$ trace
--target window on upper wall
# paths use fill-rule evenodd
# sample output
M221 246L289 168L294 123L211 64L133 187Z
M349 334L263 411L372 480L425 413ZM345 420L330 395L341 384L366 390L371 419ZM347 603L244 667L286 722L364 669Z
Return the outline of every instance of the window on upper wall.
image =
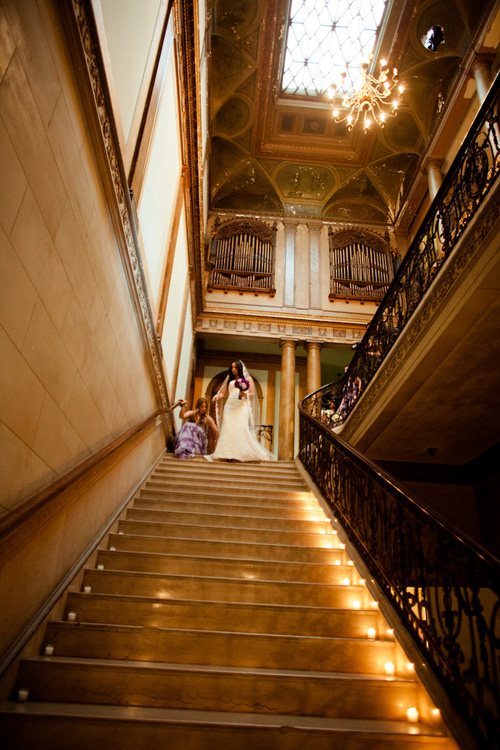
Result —
M282 94L317 97L322 95L349 65L347 82L354 88L359 79L359 64L372 53L387 0L291 0L282 82Z
M208 291L216 290L244 292L275 294L275 256L277 223L271 227L262 221L248 219L231 220L221 223L218 216L214 225L207 266L211 269L208 284Z
M330 300L341 299L361 301L379 301L385 295L399 265L399 254L391 250L388 237L382 237L374 232L354 229L334 231L329 228L330 278Z

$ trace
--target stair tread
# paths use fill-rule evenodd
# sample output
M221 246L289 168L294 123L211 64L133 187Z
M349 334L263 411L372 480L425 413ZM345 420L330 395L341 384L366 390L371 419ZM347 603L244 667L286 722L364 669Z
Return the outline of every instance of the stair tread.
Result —
M183 663L96 658L68 656L32 656L23 660L24 665L34 664L47 666L65 664L88 669L104 668L138 672L186 672L200 674L221 674L262 678L271 677L295 678L317 680L344 681L396 685L410 685L415 684L415 679L401 676L388 676L384 674L377 674L357 672L336 672L309 670L253 667L241 666L190 664Z
M211 580L219 582L225 582L238 583L242 585L255 585L278 584L283 587L288 586L296 587L299 586L307 586L316 588L321 587L327 587L340 590L364 589L363 584L353 583L349 585L309 581L292 581L277 579L258 579L256 578L248 579L237 577L191 574L180 574L151 571L141 571L114 569L87 569L86 574L94 574L99 576L114 575L123 575L139 577L181 580Z
M279 549L281 550L286 549L294 553L297 549L297 545L290 545L260 542L231 541L222 540L195 540L199 543L206 545L238 545L243 548L248 547L249 543L253 547L257 547L263 550L265 549L274 550ZM192 542L193 540L180 537L156 536L145 534L115 533L111 536L128 538L136 540L161 540L166 542L170 541L175 543L184 541L188 542ZM299 549L305 551L325 553L341 553L346 549L343 547L318 547L307 545L300 545ZM238 560L243 558L234 558Z
M243 631L217 630L205 630L193 628L175 628L160 626L136 625L105 623L81 622L78 626L79 630L86 630L105 631L111 628L117 631L133 633L139 631L159 632L163 634L185 636L207 637L214 636L222 636L232 638L262 639L267 638L283 641L287 640L296 641L298 646L307 641L324 643L334 645L338 643L352 642L356 644L363 642L368 643L375 648L385 648L395 643L389 640L362 638L358 637L299 634L275 633ZM48 629L63 628L70 631L75 629L74 623L65 621L51 621ZM58 658L59 654L55 654L51 659Z
M223 519L228 518L236 520L247 521L252 520L280 522L289 523L291 522L307 526L312 525L321 528L330 523L326 520L322 521L310 521L298 518L283 518L279 516L265 515L257 515L253 516L232 514L214 513L205 513L201 511L180 510L158 509L153 508L148 509L137 508L133 506L128 511L152 513L154 515L158 514L158 519L163 515L170 515L174 517L183 515L189 517L189 521L193 517L202 516L217 519ZM274 531L281 531L281 528L273 528Z
M211 555L201 555L161 552L154 552L138 550L121 550L99 549L99 555L112 557L119 555L126 555L132 558L149 557L161 560L194 560L215 562L219 562L227 564L232 563L243 565L246 564L286 566L290 568L302 568L325 567L336 572L343 568L348 568L350 573L355 570L354 566L346 564L336 565L331 562L317 562L253 558L235 557L223 557ZM335 548L330 551L335 555Z
M181 599L175 598L163 599L159 597L131 594L115 594L104 592L93 592L89 594L80 591L71 593L71 597L83 597L87 601L93 598L100 598L110 600L124 601L128 600L156 604L160 603L166 606L173 605L189 605L202 607L217 606L225 609L233 607L239 607L282 611L322 613L327 614L343 613L354 614L373 614L373 609L367 607L356 610L346 607L325 607L314 605L305 605L252 602L246 602L204 599ZM109 571L114 573L117 571Z
M438 738L443 736L439 731L420 723L409 724L408 722L391 720L326 718L321 717L278 714L274 715L159 708L143 706L129 706L47 702L41 703L29 702L8 702L0 705L0 714L34 714L107 719L118 719L134 721L168 722L198 724L218 724L227 726L284 727L327 730L338 732L367 732L381 734L418 735Z

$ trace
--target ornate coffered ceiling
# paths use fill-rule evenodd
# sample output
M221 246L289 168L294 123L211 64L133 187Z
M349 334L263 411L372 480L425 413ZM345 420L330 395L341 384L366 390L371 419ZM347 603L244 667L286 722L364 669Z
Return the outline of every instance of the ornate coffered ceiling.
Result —
M351 223L392 224L404 228L419 196L414 184L426 182L421 168L427 156L444 156L471 99L464 97L467 80L463 62L472 52L495 53L481 41L494 2L472 2L468 0L390 0L375 54L376 58L386 57L392 67L398 67L406 89L399 115L387 123L384 129L375 128L367 135L360 127L348 132L344 125L334 123L327 100L280 96L279 85L289 0L216 0L213 6L210 65L210 112L211 134L210 178L210 209L313 217ZM445 41L435 53L425 49L420 40L427 30L438 23L445 28ZM432 138L437 129L441 133L439 141ZM406 200L413 190L413 204ZM425 152L432 144L432 154Z

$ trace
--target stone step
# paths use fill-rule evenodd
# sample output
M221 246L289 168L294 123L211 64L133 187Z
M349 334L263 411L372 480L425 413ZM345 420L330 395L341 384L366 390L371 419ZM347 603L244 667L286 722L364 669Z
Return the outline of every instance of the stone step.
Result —
M331 530L330 524L325 521L308 521L297 519L291 519L273 516L271 510L263 509L259 516L241 516L233 514L215 514L198 512L176 511L170 510L167 503L164 510L152 509L147 510L134 507L127 509L126 520L147 521L202 526L238 528L281 531L318 533L322 530L327 531Z
M8 750L28 750L35 736L37 750L68 750L68 737L72 750L117 750L117 737L120 738L119 750L139 750L158 747L170 750L254 750L299 750L303 748L310 750L446 750L450 748L449 741L438 732L420 723L413 724L403 721L310 717L297 715L267 714L250 715L246 713L163 709L137 706L103 706L71 703L17 703L11 702L2 707L0 714L0 737L8 738Z
M157 491L158 490L141 489L136 496L138 498L162 500L170 502L189 503L207 503L216 504L222 507L238 505L238 507L257 509L271 507L292 512L296 510L301 511L305 510L324 516L323 512L315 500L303 500L293 501L276 498L271 501L267 498L254 497L251 502L244 503L239 496L228 496L219 495L212 497L208 496L191 498L187 496L183 496L177 499L174 493L170 494Z
M245 668L307 670L314 664L316 671L383 675L385 663L395 661L395 647L393 642L365 638L361 639L303 635L292 635L182 629L110 624L58 622L48 624L45 642L54 646L54 656L137 661L174 662L178 664L197 664L207 666L228 666Z
M361 585L343 586L344 585L243 579L204 576L170 575L160 573L86 569L82 587L91 586L92 592L103 593L130 594L140 596L152 596L161 599L204 599L222 601L308 606L352 608L358 600L361 608L371 607L372 600L365 586Z
M152 472L150 479L168 478L173 476L182 477L194 484L202 484L208 482L221 480L250 481L267 482L272 486L274 482L284 482L297 483L306 487L306 483L299 471L295 468L279 470L268 466L253 464L233 464L222 462L214 463L205 461L203 465L197 467L194 462L189 461L187 465L179 461L172 465L160 466Z
M278 476L282 474L300 475L300 472L295 461L270 461L245 463L218 461L217 462L209 461L203 457L195 457L189 460L184 460L176 459L172 454L168 454L161 459L155 468L155 471L159 469L169 469L173 467L193 473L200 472L204 474L208 472L216 474L224 473L228 473L235 476L245 473L260 475L268 475Z
M182 500L177 500L170 497L154 494L147 490L142 490L139 496L135 498L133 504L134 508L220 515L251 516L257 516L270 515L274 518L286 518L292 520L303 520L317 522L325 519L321 510L298 506L293 508L275 505L273 500L261 506L247 505L237 502L238 498L234 498L232 503L225 503L213 502L209 497L204 501L198 501L190 499Z
M392 640L393 636L379 611L370 606L365 609L300 606L296 605L255 604L226 601L163 599L153 597L97 593L93 590L91 594L76 592L68 594L67 610L75 613L77 622L94 622L178 628L185 627L196 629L299 635L306 633L312 636L329 636L359 638L365 638L369 628L375 629L378 639Z
M176 708L210 711L236 711L270 714L280 713L345 718L404 720L409 707L415 706L417 699L417 683L407 679L382 675L365 675L315 671L170 664L168 663L90 659L63 657L35 657L21 661L17 681L17 688L28 689L30 700Z
M207 500L220 502L224 503L226 499L235 500L244 505L252 504L254 498L267 499L268 503L274 500L291 503L305 503L313 498L307 489L297 490L275 488L271 485L266 488L253 488L252 483L248 482L245 487L231 493L228 489L221 487L216 483L207 482L205 486L191 486L186 482L177 485L173 484L161 489L145 488L140 492L147 492L150 497L160 494L170 497L181 499Z
M161 553L153 553L140 551L100 550L97 557L97 564L102 564L105 570L135 571L187 575L213 576L240 579L254 579L280 581L290 581L347 585L359 583L360 577L353 566L333 564L333 554L331 563L315 563L257 560L237 558L220 558L205 556L180 555Z
M292 490L300 492L309 492L308 487L300 476L283 477L279 478L242 476L238 478L213 476L209 478L207 484L225 489L230 494L237 494L240 490L248 488L282 490ZM154 475L145 483L145 487L184 486L188 482L194 488L201 489L205 483L185 473L169 471Z
M238 542L259 543L307 546L316 546L326 548L331 544L338 544L337 537L325 530L321 534L320 524L315 524L316 533L267 529L238 528L218 526L193 524L166 523L158 521L134 520L128 518L118 523L118 532L181 538L187 542L191 539Z
M260 559L272 561L283 561L319 563L329 563L345 565L350 564L349 557L345 549L339 547L340 542L337 536L328 536L330 548L288 546L275 544L201 540L187 540L177 538L139 535L126 533L110 533L108 537L108 547L113 547L117 550L138 551L177 554L183 554L188 551L195 556L206 556L230 558L243 558ZM325 538L320 536L321 541Z

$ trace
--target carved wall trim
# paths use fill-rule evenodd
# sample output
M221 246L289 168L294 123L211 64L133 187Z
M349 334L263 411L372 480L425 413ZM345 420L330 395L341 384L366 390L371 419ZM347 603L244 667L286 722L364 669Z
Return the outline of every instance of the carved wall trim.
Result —
M114 123L111 112L99 50L90 9L86 0L72 0L72 6L92 94L109 171L109 175L116 200L126 252L121 254L129 284L130 291L133 296L138 317L145 338L154 377L154 384L160 406L165 409L168 405L167 390L161 361L161 357L141 260L137 235L132 218L132 210L127 183L116 139ZM172 432L171 419L166 425L168 431Z
M267 339L274 339L286 336L293 336L303 342L316 338L321 343L340 343L347 344L360 341L365 333L368 323L362 322L330 320L311 320L303 317L299 318L277 317L250 315L244 312L234 314L226 314L218 312L211 313L207 312L197 319L195 330L199 335L214 333L222 335L238 335L238 337L261 337Z

